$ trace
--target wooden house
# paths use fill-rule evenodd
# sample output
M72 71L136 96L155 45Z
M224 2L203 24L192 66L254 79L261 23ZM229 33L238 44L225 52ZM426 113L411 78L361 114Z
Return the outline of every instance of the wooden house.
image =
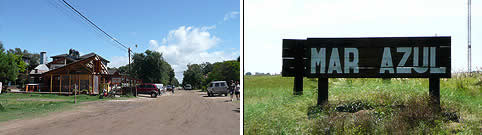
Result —
M49 70L38 75L40 79L39 83L42 84L39 88L39 92L44 93L49 93L72 94L75 89L83 93L90 94L99 94L104 88L109 90L109 83L112 82L107 67L109 61L94 53L90 53L85 55L80 56L78 52L71 49L68 54L64 54L52 56L53 61L45 64L49 69ZM136 79L131 79L129 84L141 83Z

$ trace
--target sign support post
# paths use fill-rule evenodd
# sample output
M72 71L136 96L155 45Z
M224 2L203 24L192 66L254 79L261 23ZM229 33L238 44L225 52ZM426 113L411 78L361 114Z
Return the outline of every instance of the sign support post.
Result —
M440 110L440 78L438 78L432 77L434 78L429 78L429 91L430 99L431 103L435 106L432 107L436 107L434 109L438 111Z
M293 94L296 95L302 95L303 93L303 73L304 69L303 56L301 55L297 55L294 57L296 65L295 66L295 72L296 72L294 76L295 77L294 82L294 89ZM297 53L303 53L303 42L301 41L296 41L296 45L294 50L296 54Z
M318 80L318 96L317 105L319 105L319 106L324 104L328 102L328 89L329 87L328 82L329 84L328 78L319 77Z
M284 77L294 77L294 82L293 95L303 95L303 77L318 78L318 95L317 104L322 105L328 102L328 98L329 78L382 78L386 79L393 78L429 78L429 89L430 101L436 111L440 111L440 78L451 78L451 36L438 36L436 37L385 37L351 38L307 38L306 40L300 39L283 39L282 54L282 62L283 62L281 75Z

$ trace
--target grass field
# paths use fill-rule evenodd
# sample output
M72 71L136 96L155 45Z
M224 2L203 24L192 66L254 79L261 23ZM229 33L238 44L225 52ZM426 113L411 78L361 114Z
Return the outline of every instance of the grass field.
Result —
M35 94L13 93L5 93L0 95L0 122L5 121L22 118L29 117L41 116L46 114L50 112L60 111L70 109L71 109L77 104L74 104L74 96L65 96L50 94ZM106 100L111 100L105 98L100 100L98 96L81 95L77 95L77 103L89 101ZM127 99L123 97L121 98L114 98L117 99Z
M482 75L478 74L471 77L455 77L448 79L442 79L440 86L441 104L442 112L434 111L430 106L428 96L428 79L393 79L389 80L377 79L347 79L329 78L329 103L320 108L316 106L317 98L317 80L305 78L304 83L303 96L293 96L293 78L277 76L244 76L244 133L249 135L254 134L455 134L480 134L482 130Z

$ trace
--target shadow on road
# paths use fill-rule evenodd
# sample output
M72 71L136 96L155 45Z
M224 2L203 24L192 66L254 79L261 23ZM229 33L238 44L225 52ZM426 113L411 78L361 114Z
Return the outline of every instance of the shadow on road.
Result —
M145 94L138 94L137 98L138 97L143 98L151 98L151 95Z
M236 108L238 109L232 110L233 111L239 113L240 113L240 108Z

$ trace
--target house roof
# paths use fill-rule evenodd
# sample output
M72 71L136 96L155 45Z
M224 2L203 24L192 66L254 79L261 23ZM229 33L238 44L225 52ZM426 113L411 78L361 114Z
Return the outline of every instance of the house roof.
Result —
M77 60L71 63L61 67L51 70L48 71L43 73L44 75L47 74L51 74L51 73L60 71L65 70L65 69L70 67L73 66L81 64L85 64L85 62L89 62L87 61L92 60L96 58L97 56L100 60L101 59L100 56L96 55L92 55L89 57ZM104 72L101 74L105 74L107 73L106 69L107 68L103 66L101 67L103 71L100 72ZM84 68L86 68L85 65ZM93 71L88 71L91 72Z
M67 57L69 55L67 54L59 54L61 55L51 56L50 58L63 57Z
M51 56L51 58L65 58L67 59L75 62L83 60L87 58L89 58L96 55L104 61L108 62L107 63L111 62L96 54L92 52L93 53L86 54L81 56L77 59L72 58L74 57L70 57L70 55L66 54L62 54L54 56Z
M34 70L31 70L30 74L42 74L49 71L49 68L45 65L47 64L42 64L38 65L35 69L34 67Z
M116 72L118 71L115 69L108 69L108 74L111 75L115 73Z
M39 65L35 68L33 69L42 70L47 70L48 72L49 68L45 65L47 64L41 64Z
M92 52L93 53L86 54L79 57L79 61L80 60L87 58L88 58L95 55L100 56L98 57L105 61L107 61L107 63L111 62L105 59L99 55L96 54Z

